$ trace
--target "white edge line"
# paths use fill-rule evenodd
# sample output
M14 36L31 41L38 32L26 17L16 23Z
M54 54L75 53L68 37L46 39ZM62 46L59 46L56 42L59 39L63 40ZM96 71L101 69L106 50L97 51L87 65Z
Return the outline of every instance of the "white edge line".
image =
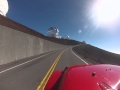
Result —
M75 53L73 51L71 47L71 49L72 53L76 56L82 61L86 64L89 65L87 62L80 57Z
M50 53L43 55L39 57L35 58L23 63L17 65L10 68L4 70L0 72L0 74L10 70L20 66L28 63L33 61L37 59L45 56L54 52L50 52Z

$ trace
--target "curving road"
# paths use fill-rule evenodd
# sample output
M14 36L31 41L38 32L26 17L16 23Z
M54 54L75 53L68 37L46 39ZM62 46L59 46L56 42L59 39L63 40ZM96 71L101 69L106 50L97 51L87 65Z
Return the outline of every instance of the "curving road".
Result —
M14 64L14 62L10 64L1 66L0 69L0 90L36 90L40 83L43 79L46 74L49 70L50 68L53 64L56 59L59 58L58 62L56 62L56 65L55 70L62 70L67 66L69 66L79 64L89 64L89 62L82 59L72 51L72 48L68 48L66 49L60 50L41 55L40 56L25 60L16 62ZM62 55L61 52L62 52L63 52ZM60 57L60 53L61 55Z

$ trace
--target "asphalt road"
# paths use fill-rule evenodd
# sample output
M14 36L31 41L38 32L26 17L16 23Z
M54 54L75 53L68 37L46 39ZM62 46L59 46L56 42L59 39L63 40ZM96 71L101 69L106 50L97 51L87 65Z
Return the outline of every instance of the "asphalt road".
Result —
M8 66L7 65L2 67L2 69L0 66L0 90L36 90L36 89L46 74L50 68L51 66L59 55L60 55L61 52L64 51L60 58L59 59L59 60L55 68L55 70L62 70L67 66L82 64L89 64L89 62L82 60L81 59L81 58L76 55L72 50L72 48L67 48L67 49L56 51L45 54L38 57L33 58L35 59L30 59L26 61L17 63L16 64L12 64Z

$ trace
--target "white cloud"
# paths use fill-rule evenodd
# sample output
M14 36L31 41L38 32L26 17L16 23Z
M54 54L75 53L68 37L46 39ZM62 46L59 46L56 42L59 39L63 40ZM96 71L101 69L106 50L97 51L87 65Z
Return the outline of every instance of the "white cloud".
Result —
M120 51L110 51L117 54L120 54Z
M78 30L79 35L82 31L83 30Z

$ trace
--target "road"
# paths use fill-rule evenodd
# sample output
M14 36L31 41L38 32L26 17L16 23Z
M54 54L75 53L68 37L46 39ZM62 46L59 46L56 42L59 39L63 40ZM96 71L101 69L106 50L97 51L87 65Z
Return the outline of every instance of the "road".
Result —
M53 64L56 59L57 59L58 55L59 56L59 57L59 61L56 64L55 70L62 70L67 66L69 66L79 64L90 64L87 61L81 60L81 58L76 55L72 50L72 48L69 48L65 49L52 52L42 55L41 55L38 57L36 57L32 59L27 60L23 62L19 62L14 64L12 64L8 66L7 65L2 67L0 67L0 90L36 90L40 83L43 79L50 68ZM60 57L59 55L60 55L61 54L61 56ZM62 52L63 52L62 54L61 53Z

